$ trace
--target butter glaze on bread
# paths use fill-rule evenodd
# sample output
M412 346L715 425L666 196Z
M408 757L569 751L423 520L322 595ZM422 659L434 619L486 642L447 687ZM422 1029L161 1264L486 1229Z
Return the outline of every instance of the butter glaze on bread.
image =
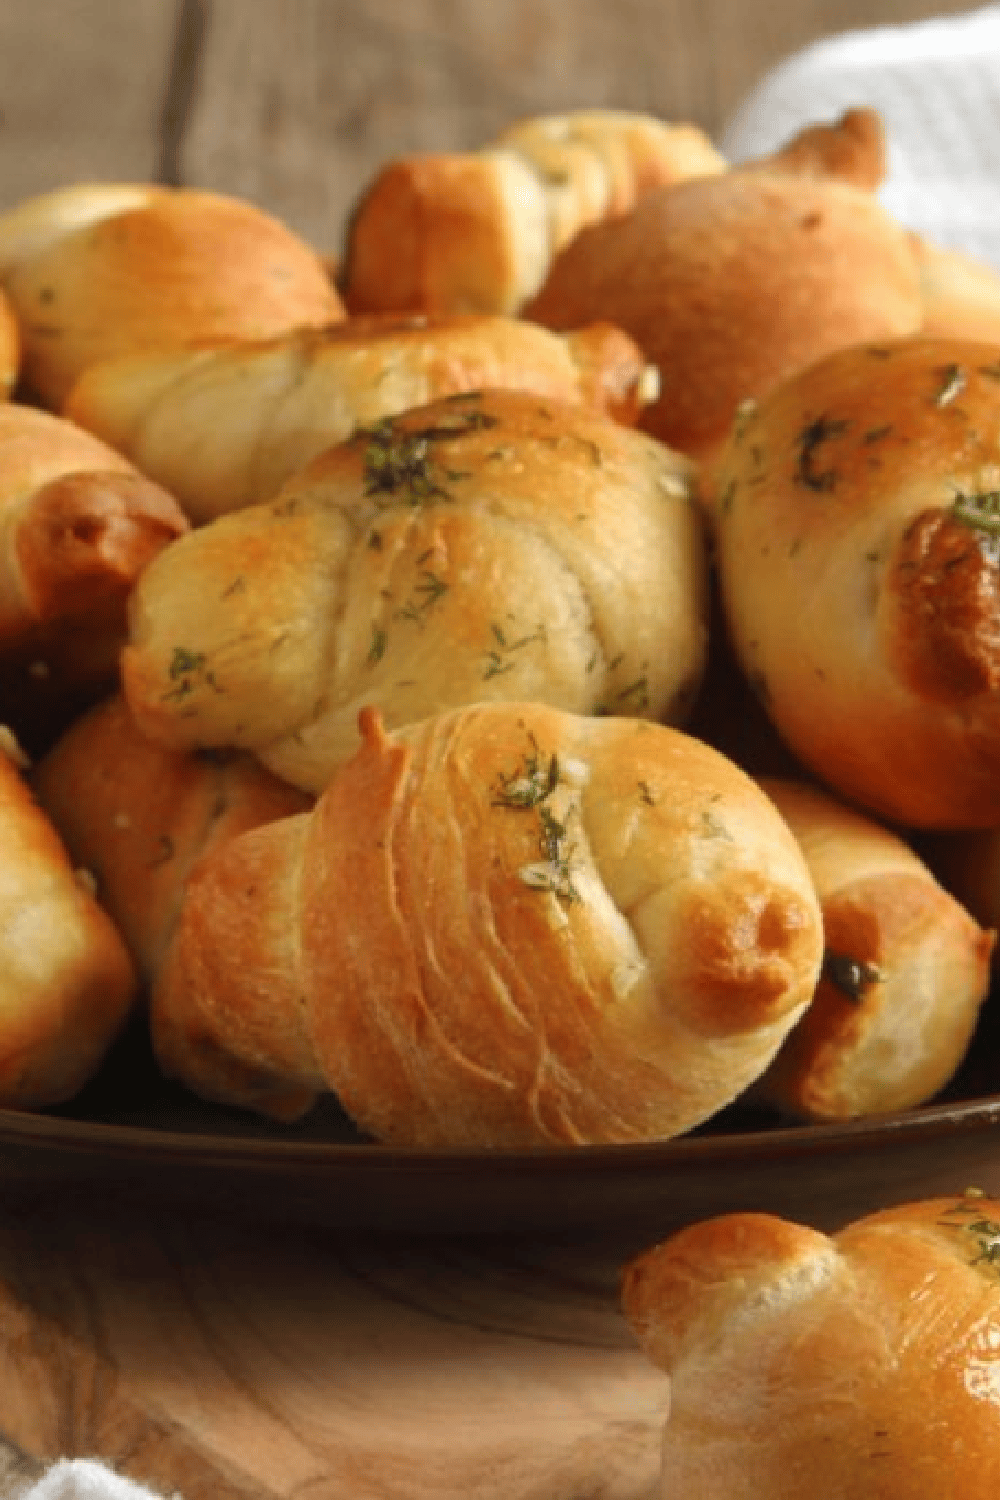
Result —
M721 590L733 647L783 738L802 763L841 794L891 822L914 828L986 827L1000 825L1000 600L995 501L1000 485L1000 345L921 338L859 347L829 356L777 388L738 424L719 469L712 507Z
M662 1446L661 1495L705 1496L717 1500L842 1500L848 1496L878 1496L880 1500L927 1500L931 1497L989 1500L1000 1483L1000 1415L996 1394L997 1349L1000 1344L1000 1283L997 1267L1000 1202L959 1191L956 1196L906 1204L854 1221L832 1236L765 1214L734 1214L696 1224L643 1254L625 1269L622 1286L623 1309L651 1360L670 1375L671 1401Z
M950 1080L964 1057L988 990L995 933L985 930L937 881L926 864L899 836L820 790L794 781L765 777L759 781L800 844L822 908L826 950L823 974L812 1002L755 1092L800 1119L840 1120L907 1109L931 1098Z
M0 404L0 680L0 707L20 738L31 745L40 723L62 719L90 692L113 681L125 629L125 599L137 576L156 553L187 529L187 519L173 498L107 445L71 423L47 412L13 402Z
M541 292L526 306L525 315L555 330L602 318L629 332L660 372L660 396L643 414L642 425L668 444L706 463L715 459L742 401L760 396L784 377L835 349L866 340L899 336L918 331L923 313L915 255L906 232L883 212L870 193L842 180L760 167L691 180L648 194L629 215L583 231L557 259Z
M840 181L872 193L882 184L886 174L888 146L884 125L879 113L871 107L855 107L847 110L837 119L805 126L768 156L742 163L737 170L744 172L760 171Z
M0 746L0 966L0 1106L31 1109L59 1103L74 1096L97 1069L128 1016L137 992L136 976L124 944L112 922L93 897L86 874L75 869L51 822L36 804L21 773Z
M191 532L154 562L130 597L130 636L121 661L125 695L143 733L173 747L230 746L250 749L280 777L315 793L356 747L360 708L378 706L390 728L469 701L535 698L575 712L608 712L681 721L693 698L707 646L706 552L701 513L691 500L692 465L652 439L584 408L516 392L495 390L433 403L386 420L322 455L268 504L238 511Z
M516 315L543 284L554 257L584 226L626 213L653 188L703 173L721 173L727 166L704 132L694 125L665 123L651 116L615 111L584 111L520 120L479 152L417 155L388 162L361 196L349 225L344 272L344 297L351 313L411 311Z
M89 870L95 879L97 897L115 922L145 983L153 982L171 940L182 901L185 882L196 860L223 840L265 822L307 810L312 799L275 779L247 755L215 752L200 754L170 750L147 740L139 732L120 695L108 697L77 719L33 769L30 784L75 862Z
M198 190L98 184L41 196L0 216L0 276L19 322L23 343L23 374L28 387L45 405L58 410L79 373L99 360L143 349L213 337L262 338L301 324L321 324L341 317L344 310L317 254L283 224L246 201ZM88 210L88 191L95 199Z
M919 265L923 311L922 332L928 335L985 340L1000 343L1000 275L994 267L960 251L939 246L914 235L913 242Z
M319 1073L363 1130L399 1145L496 1147L653 1139L679 1133L716 1112L762 1072L814 989L823 950L818 906L799 849L767 798L730 761L679 731L633 719L590 719L524 703L472 705L387 735L374 712L362 715L362 747L332 780L312 811L244 834L199 863L188 883L180 927L153 999L153 1036L162 1067L201 1093L277 1113Z
M0 401L8 399L12 396L19 374L21 351L21 344L18 326L9 300L0 286Z
M655 374L629 336L605 323L559 335L523 321L496 317L356 317L324 328L297 328L268 341L226 341L190 349L156 351L102 363L86 371L69 396L64 413L120 450L147 474L170 489L194 521L201 522L234 509L271 499L296 471L359 428L446 395L492 387L521 389L572 402L579 401L631 424L655 393Z

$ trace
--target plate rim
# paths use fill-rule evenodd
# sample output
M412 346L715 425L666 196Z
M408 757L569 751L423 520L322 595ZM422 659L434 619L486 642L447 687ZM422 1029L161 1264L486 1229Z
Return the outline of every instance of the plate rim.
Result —
M468 1146L432 1148L236 1133L219 1130L152 1127L0 1107L0 1146L18 1146L147 1161L184 1157L190 1164L316 1168L363 1164L372 1171L467 1169L487 1164L492 1172L583 1168L676 1167L722 1159L732 1162L835 1153L874 1139L899 1141L1000 1125L1000 1093L976 1098L926 1104L904 1111L840 1122L780 1124L764 1129L681 1136L651 1141L487 1149Z

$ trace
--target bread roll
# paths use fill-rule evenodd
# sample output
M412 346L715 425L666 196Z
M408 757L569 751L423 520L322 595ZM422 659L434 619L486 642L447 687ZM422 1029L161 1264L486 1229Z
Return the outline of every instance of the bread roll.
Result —
M920 272L923 310L922 331L927 335L989 340L1000 344L1000 275L994 267L960 251L935 245L917 236L912 236Z
M247 756L222 752L190 753L170 750L147 741L138 731L119 694L107 698L76 720L31 771L31 785L75 862L91 871L98 898L115 922L146 985L154 980L173 934L187 877L196 860L225 839L259 824L306 810L312 799L278 781Z
M841 181L868 192L875 192L884 181L888 163L888 145L883 121L878 112L870 107L852 107L834 120L813 123L804 127L765 157L741 163L738 170L742 172L759 171Z
M0 401L5 401L12 396L17 382L20 365L20 339L18 327L9 300L0 286Z
M876 1494L882 1500L927 1500L933 1496L989 1500L1000 1482L996 1381L1000 1320L1000 1287L996 1267L1000 1230L1000 1202L958 1191L957 1196L896 1206L849 1224L832 1236L765 1214L734 1214L696 1224L643 1254L625 1269L622 1306L649 1358L670 1375L671 1397L662 1446L661 1495L705 1496L717 1500L835 1500Z
M922 338L844 350L795 375L744 415L720 466L712 507L720 581L733 647L783 738L804 764L846 798L905 828L1000 826L1000 579L996 538L1000 485L1000 345Z
M88 693L113 680L124 633L124 601L134 581L155 553L187 529L187 519L170 495L140 474L119 453L64 419L21 404L1 403L0 408L0 709L31 749L40 726L69 713Z
M823 953L820 913L798 846L768 800L731 762L682 732L639 720L579 718L533 703L475 705L387 734L374 711L362 714L362 745L308 814L282 820L229 841L192 871L176 937L152 1001L154 1042L163 1068L201 1093L284 1115L296 1083L304 1106L317 1072L365 1132L396 1145L502 1147L645 1140L677 1134L711 1115L761 1073L813 991Z
M302 324L320 324L340 318L344 311L317 255L285 226L246 201L196 190L101 184L47 193L0 216L0 276L21 328L24 380L42 403L57 411L80 372L100 360L145 349L213 338L263 338Z
M922 308L917 261L907 233L881 210L871 193L847 181L756 164L754 169L695 179L646 195L629 215L583 231L557 259L545 285L524 314L555 330L605 318L630 333L660 373L660 397L643 412L642 425L666 443L706 463L713 462L743 401L760 396L788 375L833 350L863 341L910 334L920 327Z
M801 846L822 908L826 949L823 973L813 1000L755 1092L792 1115L811 1120L841 1120L902 1110L929 1100L952 1078L965 1054L988 990L995 933L984 929L934 878L927 866L900 837L818 789L788 780L761 778L761 783Z
M296 329L271 340L148 353L99 364L86 372L70 394L65 413L110 443L174 493L195 522L271 498L298 469L358 428L449 394L491 387L524 389L570 401L583 401L619 420L635 422L644 403L655 396L656 376L629 337L608 325L593 325L563 337L526 322L503 318L413 317L354 318L322 329Z
M124 944L111 921L94 900L86 873L75 870L52 825L37 805L10 755L10 737L5 735L0 757L0 1100L3 1108L34 1109L71 1099L95 1072L126 1019L136 995L136 977Z
M130 636L121 661L124 692L144 734L174 747L231 746L250 749L280 777L315 793L358 745L358 709L376 705L391 728L478 699L536 698L570 710L680 720L690 706L705 655L706 559L701 517L690 497L692 465L653 440L583 408L498 389L430 404L376 424L316 460L272 502L222 517L184 537L149 568L130 599Z
M646 115L612 111L582 111L518 121L482 151L462 154L423 154L387 163L361 197L349 225L344 272L344 295L351 313L410 311L515 315L544 282L555 254L588 224L628 212L643 195L659 185L725 169L726 163L698 126L666 123Z

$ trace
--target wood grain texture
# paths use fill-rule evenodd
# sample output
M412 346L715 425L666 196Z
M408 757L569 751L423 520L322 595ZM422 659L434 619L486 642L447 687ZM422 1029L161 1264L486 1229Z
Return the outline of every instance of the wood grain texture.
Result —
M576 0L409 0L405 7L373 6L356 0L211 0L199 75L180 162L187 181L243 194L272 209L323 249L337 250L351 205L384 160L412 152L474 149L518 116L590 106L632 109L695 122L715 134L752 83L781 57L821 35L857 25L897 22L964 7L959 0L813 0L747 4L744 0L618 0L613 6Z
M86 1224L48 1213L0 1228L0 1429L26 1454L46 1462L60 1456L100 1456L120 1472L190 1500L262 1500L273 1497L434 1500L647 1500L655 1480L667 1382L639 1353L617 1308L617 1277L623 1252L591 1244L367 1240L272 1232L259 1238L226 1226Z
M5 0L0 7L0 208L68 181L99 179L146 180L157 174L165 94L177 17L176 0L102 0L100 7L63 0Z

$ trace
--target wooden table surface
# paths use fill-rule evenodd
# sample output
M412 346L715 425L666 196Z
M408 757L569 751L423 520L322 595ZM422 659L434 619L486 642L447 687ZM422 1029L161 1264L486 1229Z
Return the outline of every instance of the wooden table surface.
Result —
M9 1482L64 1453L91 1453L186 1499L277 1496L537 1500L642 1500L654 1482L666 1383L641 1357L617 1310L616 1274L631 1245L567 1238L553 1243L372 1240L176 1219L125 1220L53 1202L0 1216L0 1423ZM5 0L0 9L0 207L71 179L159 179L249 196L325 249L336 250L351 202L383 159L416 150L473 148L516 116L586 105L639 109L719 130L744 91L777 59L820 35L863 24L904 21L967 6L924 0L530 0L410 0L400 5L317 0Z

